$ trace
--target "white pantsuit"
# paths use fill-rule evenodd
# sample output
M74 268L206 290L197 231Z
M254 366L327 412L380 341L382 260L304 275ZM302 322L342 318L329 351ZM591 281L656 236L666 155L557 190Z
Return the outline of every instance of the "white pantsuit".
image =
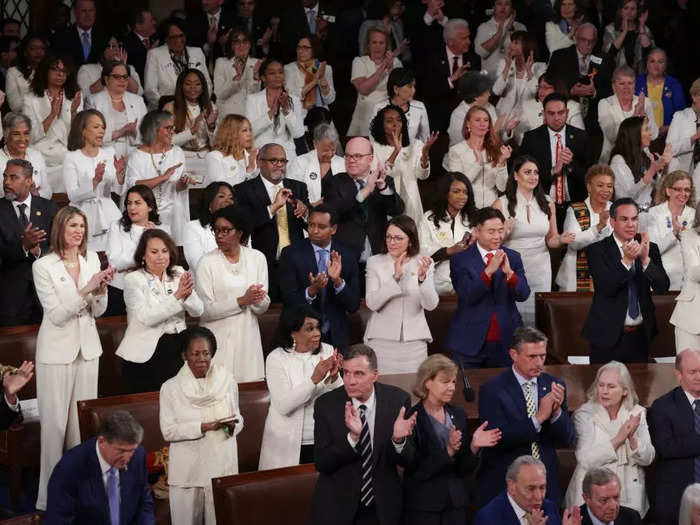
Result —
M684 272L684 282L680 294L675 297L676 305L670 319L670 323L675 326L676 346L677 353L687 348L700 348L700 236L694 228L690 228L681 233L681 249Z
M437 228L434 223L431 211L426 211L418 225L418 230L421 249L431 255L443 248L448 248L461 241L466 233L471 232L468 218L458 215L454 220L454 232L452 228L452 219L449 214L438 222ZM450 265L449 258L435 264L434 281L438 294L455 294L450 275Z
M148 104L149 109L157 109L159 99L163 96L174 95L178 74L177 69L172 59L167 44L148 50L146 59L144 75L144 96ZM187 67L200 70L205 77L210 93L212 92L211 80L207 69L205 56L201 48L187 46L186 51L188 59Z
M297 97L290 95L292 107L286 115L280 108L278 116L270 119L267 98L267 89L263 90L257 93L249 94L246 100L245 114L252 126L254 137L254 142L259 145L264 145L268 143L276 143L282 146L286 152L287 160L293 160L296 156L294 139L302 137L304 133L301 102Z
M455 145L450 147L442 165L446 171L453 171L463 173L470 181L474 191L475 206L479 208L491 206L498 196L496 190L504 192L508 176L507 166L498 166L487 160L487 154L485 148L481 153L483 163L478 162L475 153L464 139Z
M318 158L318 154L316 150L312 150L297 157L289 163L286 174L287 178L297 180L306 184L308 192L308 198L310 203L316 202L322 197L321 193L322 187L322 178L320 174L320 164ZM332 175L345 172L345 162L344 158L334 154L331 159L330 168Z
M216 60L214 71L214 92L217 97L217 103L220 110L218 117L220 121L225 115L232 114L245 115L245 110L246 98L251 94L260 91L261 82L254 78L255 74L254 70L257 63L258 59L251 57L247 58L243 74L241 78L237 81L233 80L236 74L232 58L221 57Z
M607 163L615 142L621 122L627 118L633 116L638 100L637 95L633 96L631 108L629 111L624 111L621 106L617 95L614 94L609 97L602 99L598 102L598 121L604 136L603 146L600 158L600 163ZM647 119L652 140L658 137L659 131L654 118L652 101L645 97L644 111Z
M672 217L667 200L660 204L649 209L647 221L647 230L650 241L656 243L661 255L664 268L670 280L669 290L673 291L681 289L684 277L680 240L674 235ZM678 219L682 229L692 228L696 209L686 205Z
M25 96L30 93L30 83L34 75L33 70L28 78L25 78L21 71L15 66L13 66L8 69L6 77L6 98L11 111L16 112L21 112L23 105Z
M78 293L94 274L100 271L100 262L96 253L88 251L85 257L79 256L80 272L77 287L58 254L50 253L34 262L32 268L34 283L44 314L37 338L36 361L37 394L41 427L41 468L38 497L36 507L46 510L47 486L52 470L61 457L64 451L80 443L76 402L82 399L97 398L98 359L103 352L94 319L103 314L107 306L107 294L89 294L85 300Z
M117 113L113 108L109 92L106 89L92 95L86 99L86 107L95 109L101 112L105 119L106 125L103 146L113 146L118 156L128 156L141 142L141 138L139 129L141 122L147 111L143 97L126 91L122 96L125 108L123 114L123 118L126 123L136 122L137 126L137 134L135 137L130 135L121 137L115 141L112 138L113 133L123 126L117 124L116 120L112 117Z

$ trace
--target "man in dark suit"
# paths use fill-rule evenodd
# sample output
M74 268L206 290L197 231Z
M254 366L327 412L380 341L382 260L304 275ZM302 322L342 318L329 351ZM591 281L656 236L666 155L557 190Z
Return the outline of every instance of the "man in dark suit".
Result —
M536 159L539 169L539 183L544 192L550 195L556 204L557 222L561 231L568 205L572 202L582 202L587 196L585 181L586 170L593 162L588 134L583 130L566 124L568 118L567 99L562 94L550 93L543 101L543 125L525 133L518 155L531 155Z
M568 412L565 386L561 380L543 372L547 342L547 337L536 328L520 327L515 331L510 352L513 366L482 385L479 391L479 419L489 422L489 427L502 429L502 437L496 447L482 449L482 461L478 470L474 492L478 503L484 505L504 489L507 468L517 457L530 454L543 462L547 472L546 494L558 506L562 495L558 472L558 461L555 446L572 447L574 442L575 430Z
M637 511L628 507L620 506L620 482L618 476L608 468L602 467L594 467L589 470L584 477L582 486L583 498L585 502L580 508L580 513L582 518L581 525L596 525L602 523L616 525L642 525L641 517ZM594 524L593 519L597 520Z
M91 62L98 62L105 47L107 37L95 28L96 14L96 8L93 0L76 0L73 8L76 22L63 32L55 34L51 42L52 46L58 54L67 55L73 58L76 66Z
M262 40L268 27L267 20L255 11L256 5L255 0L236 0L235 5L235 13L232 19L232 23L233 27L245 30L249 35L251 43L251 56L259 58L265 56L262 47L263 42Z
M655 525L677 525L682 494L688 485L700 482L700 349L682 349L676 357L674 373L680 385L654 401L649 412L649 427L652 443L656 451L656 478L654 487L655 497Z
M393 178L384 174L384 169L370 170L373 159L372 146L366 138L356 137L347 142L345 154L346 173L340 173L330 177L325 177L322 182L322 194L325 204L338 213L338 226L335 239L358 254L361 262L365 262L370 255L380 253L385 245L385 235L387 224L387 216L400 215L404 210L404 203L395 190Z
M586 247L586 255L594 287L594 297L582 333L590 344L590 363L602 363L614 360L625 362L648 362L650 342L657 332L654 306L652 301L650 288L659 294L668 291L670 283L663 266L659 250L655 243L650 242L646 231L637 236L639 208L632 198L620 198L613 203L609 212L609 220L613 230L613 235Z
M346 351L349 343L349 335L347 315L356 311L360 303L359 271L357 262L358 256L333 239L337 226L337 215L334 210L326 205L322 204L310 210L308 222L308 238L296 241L282 251L280 258L280 274L285 277L280 281L282 298L285 308L299 304L310 304L322 315L321 326L322 340L338 348L343 355Z
M201 0L202 11L196 15L188 18L187 23L187 45L201 47L212 68L215 59L224 55L224 45L233 26L233 13L224 7L222 7L224 0Z
M0 280L5 288L0 296L0 326L12 326L26 324L35 324L41 322L43 312L35 291L32 274L32 264L40 256L48 252L52 222L58 210L55 202L30 193L33 182L33 167L28 161L20 159L12 159L7 162L4 174L3 186L5 198L0 200Z
M49 480L47 507L44 519L48 525L69 523L91 525L135 524L144 525L154 525L153 501L146 468L146 451L139 445L143 437L143 429L130 413L125 411L115 411L107 416L100 426L97 437L90 439L66 452L54 469Z
M564 517L563 522L560 516L557 503L551 499L544 499L548 492L547 487L548 470L543 462L530 455L523 455L516 458L508 467L506 474L506 490L500 493L478 511L474 519L474 525L520 525L524 523L542 523L546 520L547 525L572 525L581 524L579 507L574 507L570 510L564 510Z
M303 239L304 222L308 207L308 194L306 186L303 182L285 178L287 161L284 147L274 143L269 143L260 148L257 159L260 175L235 186L236 201L245 212L252 227L252 247L260 251L265 255L268 265L269 283L268 293L272 301L280 301L278 261L281 251L292 242Z
M133 12L130 24L132 29L126 36L124 44L130 65L133 65L140 77L142 83L145 82L144 72L147 53L151 48L158 46L159 42L152 39L156 31L156 22L150 9L138 9Z
M443 34L444 40L437 45L429 46L421 53L416 53L416 74L418 89L427 108L432 129L443 132L448 129L451 112L459 102L457 89L457 81L468 71L481 71L481 59L474 51L469 51L471 43L469 25L464 19L450 19L444 26Z
M296 46L300 37L311 35L316 36L324 52L328 50L328 45L333 39L333 29L336 19L335 14L330 5L326 5L318 0L294 0L293 5L284 11L281 18L280 33L281 43L286 61L293 61L296 57Z
M526 300L530 293L520 255L516 252L501 246L504 236L504 217L501 211L490 207L478 210L474 217L472 236L477 240L468 249L450 258L450 276L458 298L458 307L450 325L447 344L455 361L463 368L509 366L511 362L509 351L514 330L523 323L515 303Z
M404 415L410 407L410 395L399 388L379 383L376 356L372 349L364 345L352 345L343 363L343 386L323 395L316 400L314 408L314 458L319 475L312 501L310 522L314 525L334 524L339 525L369 524L396 525L400 523L402 508L402 489L397 470L398 465L406 465L413 448L411 437L417 414L405 419Z

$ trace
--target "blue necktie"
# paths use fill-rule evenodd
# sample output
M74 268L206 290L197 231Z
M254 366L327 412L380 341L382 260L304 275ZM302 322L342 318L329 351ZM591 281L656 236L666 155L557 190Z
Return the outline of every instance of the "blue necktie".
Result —
M91 45L90 44L90 36L88 32L84 31L82 34L82 46L83 50L84 58L87 61L89 57Z
M327 289L325 286L321 291L321 312L322 316L321 329L321 333L327 333L330 328L330 323L325 313L325 305L327 294ZM327 273L329 256L329 251L326 249L318 249L318 273Z
M362 424L362 428L360 436L359 447L361 462L361 483L360 500L363 505L367 507L374 501L373 488L373 475L372 452L372 447L371 436L369 431L369 427L365 413L367 408L364 404L359 407L360 420Z
M628 283L628 310L629 314L632 319L636 319L640 314L639 310L638 293L635 280L635 270L636 272L635 262L633 262L631 270L632 274L632 279Z
M313 35L316 33L316 16L314 11L310 10L307 14L307 19L308 21L310 34Z
M696 434L700 434L700 400L694 400L694 426ZM696 456L694 462L694 476L695 482L700 482L700 456Z
M111 525L120 525L120 500L118 482L118 471L115 467L111 467L108 471L107 489L110 513L110 517Z

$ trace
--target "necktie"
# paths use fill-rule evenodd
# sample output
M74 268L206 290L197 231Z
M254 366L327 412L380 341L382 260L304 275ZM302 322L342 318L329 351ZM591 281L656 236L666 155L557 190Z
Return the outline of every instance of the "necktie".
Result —
M694 404L694 427L696 434L700 434L700 400L695 400L693 406ZM696 456L694 462L694 473L695 481L700 483L700 456Z
M88 60L90 53L91 46L90 41L90 34L86 31L85 30L82 34L82 44L84 59L86 61Z
M488 265L491 261L494 255L495 254L491 252L487 252L485 256L486 262L487 267Z
M533 521L532 520L532 513L530 512L525 512L524 516L523 514L523 519L525 520L525 524L528 525L532 525Z
M579 67L581 76L587 76L588 72L588 68L586 62L586 58L582 56L581 55Z
M367 221L368 217L368 199L364 199L360 204L360 206L363 216L365 222ZM363 179L356 179L356 181L359 187L359 191L360 191L365 188L366 183L367 182Z
M554 175L556 176L555 183L555 200L557 205L562 205L564 201L564 178L563 174L564 170L562 167L562 172ZM555 165L559 160L563 149L561 140L561 136L560 132L555 134L556 139L555 156Z
M635 271L636 271L635 262L633 262L631 270L633 275L628 284L628 310L629 314L632 319L636 319L640 313L639 311L638 294L637 288L634 277Z
M278 234L278 255L281 251L281 250L290 244L289 228L286 204L285 204L276 211L276 218ZM276 195L284 188L280 185L277 190Z
M361 462L361 482L360 501L365 506L369 506L372 502L374 498L373 494L372 479L373 468L372 461L372 446L368 423L365 414L367 408L364 404L359 406L360 419L362 424L362 428L359 442Z
M19 219L20 225L23 231L26 228L29 222L27 217L26 212L27 205L23 203L18 205L19 213Z
M210 25L210 29L216 28L217 24L215 15L210 15L209 20Z
M310 10L307 12L307 16L310 33L313 35L316 33L316 16L314 10Z
M321 333L327 333L330 328L330 323L325 312L325 303L327 295L327 287L324 287L321 291L321 314L322 318L321 325ZM318 252L318 273L327 273L329 256L329 250L325 249L320 249Z
M535 404L534 395L532 391L532 385L530 382L526 382L523 386L525 396L527 413L528 418L532 418L536 413L536 408ZM536 459L540 459L540 449L538 443L534 442L531 444L531 448L532 456Z
M453 75L456 73L459 68L459 56L455 56L457 55L453 56L452 70L451 73Z
M696 166L700 164L700 140L698 140L697 142L696 140L693 150L693 166ZM700 120L699 118L696 122L696 130L700 128Z
M115 467L111 467L108 472L107 485L107 489L110 513L110 517L111 525L120 525L120 501L118 483L118 472Z

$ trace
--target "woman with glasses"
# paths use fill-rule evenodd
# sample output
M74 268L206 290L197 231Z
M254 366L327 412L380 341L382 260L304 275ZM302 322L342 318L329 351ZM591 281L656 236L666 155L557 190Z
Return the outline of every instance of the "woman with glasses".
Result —
M260 91L261 85L259 75L259 69L263 59L256 59L250 55L251 49L250 37L244 30L233 29L225 45L225 56L217 59L214 69L214 90L220 110L219 117L222 118L231 114L242 115L245 111L245 106L248 95Z
M45 56L48 45L44 37L36 34L30 34L24 38L20 52L17 58L17 65L9 68L6 77L6 95L8 104L12 112L20 112L23 106L24 98L30 91L30 85L38 65Z
M197 291L204 304L204 310L199 324L211 330L221 345L213 361L230 371L238 383L265 379L264 362L258 319L269 307L267 262L263 253L245 246L249 235L248 222L241 208L234 206L227 206L216 211L212 217L217 249L202 256L197 267Z
M143 98L127 89L133 77L129 76L126 63L121 61L112 61L105 64L101 71L101 80L105 88L89 96L86 101L86 107L98 110L104 116L106 124L104 141L104 145L113 147L118 156L128 156L140 142L139 126L147 111ZM133 72L133 66L130 67Z
M697 206L693 220L680 235L680 245L683 267L683 283L680 294L676 298L676 305L669 322L674 326L676 349L677 354L686 348L700 348L700 221L700 206Z
M669 172L663 179L655 195L655 205L648 210L647 230L650 241L656 243L661 253L664 268L669 277L671 284L669 290L680 290L683 284L684 274L683 260L681 250L681 234L691 227L695 215L694 202L694 185L691 177L684 171Z
M429 255L421 254L417 228L414 220L405 215L398 215L388 222L383 253L372 256L367 260L365 301L371 313L363 339L377 354L379 374L414 373L427 357L427 344L432 338L423 310L433 310L438 306L439 298L433 280L434 266Z
M183 21L171 17L163 25L163 32L165 36L165 44L149 50L147 54L144 77L144 96L150 109L162 108L161 97L169 97L174 95L178 76L185 70L190 68L198 69L203 75L211 93L211 81L207 69L205 56L200 47L186 47L186 36Z
M107 41L99 62L83 64L78 70L77 79L78 84L87 103L88 97L104 90L105 88L104 78L102 74L104 67L113 62L121 62L126 65L128 56L122 45L115 36L111 36ZM129 65L126 89L129 92L141 96L143 92L141 81L138 74L132 65Z

